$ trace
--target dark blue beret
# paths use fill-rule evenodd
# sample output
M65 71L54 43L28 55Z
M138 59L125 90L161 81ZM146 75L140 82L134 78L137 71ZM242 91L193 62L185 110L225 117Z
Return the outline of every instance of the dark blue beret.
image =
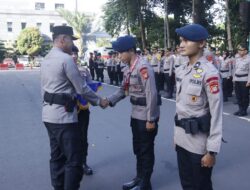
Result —
M74 52L78 53L79 52L79 48L78 50L77 46L73 45L72 48L72 52Z
M127 36L119 37L116 41L112 42L112 47L115 51L120 52L124 52L136 46L136 42L135 38L129 35L125 35Z
M198 41L205 40L207 39L209 34L208 33L207 29L202 26L198 24L191 24L180 28L178 28L175 30L178 35L190 41Z

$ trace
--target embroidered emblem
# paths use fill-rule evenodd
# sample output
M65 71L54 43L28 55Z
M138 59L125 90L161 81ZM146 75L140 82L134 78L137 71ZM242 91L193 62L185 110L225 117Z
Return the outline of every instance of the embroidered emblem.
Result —
M210 91L212 94L217 94L219 91L219 82L217 81L212 81L209 83Z
M141 74L144 80L148 79L149 78L148 71L146 67L143 67L140 71Z
M196 72L200 74L201 73L203 72L203 69L199 68L199 70L198 68Z

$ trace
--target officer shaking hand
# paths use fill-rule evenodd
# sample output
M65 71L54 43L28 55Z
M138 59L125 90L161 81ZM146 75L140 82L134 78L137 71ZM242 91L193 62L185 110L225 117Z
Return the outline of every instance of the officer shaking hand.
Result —
M120 37L115 41L112 44L113 49L119 53L119 57L121 61L129 65L124 70L124 74L122 84L119 90L107 98L110 103L110 106L115 106L116 103L128 96L130 96L130 101L132 105L132 111L130 123L133 137L133 145L134 153L136 156L137 162L136 166L137 170L136 177L131 181L123 185L123 190L151 190L152 188L150 180L153 171L154 161L154 142L158 129L158 123L160 112L159 106L161 100L157 93L154 72L148 61L142 57L136 54L136 42L134 37L127 35L129 36Z

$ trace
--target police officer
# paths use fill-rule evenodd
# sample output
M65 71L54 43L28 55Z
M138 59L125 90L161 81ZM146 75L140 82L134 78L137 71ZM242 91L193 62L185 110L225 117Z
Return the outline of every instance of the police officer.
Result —
M77 104L78 104L77 108L78 112L78 124L81 129L82 133L83 143L83 150L84 154L83 163L83 170L85 175L91 175L93 174L93 170L87 164L88 146L88 132L90 113L88 104L84 105L86 106L82 106L80 102L78 100ZM82 78L89 84L90 83L92 83L91 75L87 68L85 67L80 66L78 63L78 52L79 52L78 48L74 45L73 44L72 51L72 56L75 63L76 64L77 64L79 70Z
M167 98L173 98L174 84L173 72L174 66L174 58L171 54L171 48L167 48L165 52L165 56L163 60L163 68L164 78L166 82L167 88Z
M153 47L152 51L153 53L151 61L150 60L151 66L152 66L154 71L156 84L157 92L161 91L160 90L160 75L161 59L161 52L158 52L158 48L157 47Z
M230 86L229 81L232 76L232 69L231 62L230 64L231 59L228 59L229 54L228 50L225 57L225 58L220 60L220 66L217 68L219 68L222 79L223 95L223 101L226 102L228 101L228 98L230 94L229 88L230 90L229 84Z
M142 57L136 55L136 44L135 39L131 36L125 36L117 39L116 41L112 43L113 49L119 52L119 56L122 62L126 62L129 66L124 72L124 78L121 86L119 90L108 98L111 106L115 106L117 102L129 95L132 106L131 125L133 137L133 148L137 161L137 175L133 180L123 185L124 190L132 189L135 190L152 190L150 179L153 171L155 157L154 156L154 142L158 129L158 122L160 110L159 109L159 103L160 99L158 99L153 70L147 61Z
M234 75L235 87L235 91L239 109L238 111L233 114L235 115L242 116L246 116L247 114L247 109L249 105L249 97L250 77L250 57L248 54L247 46L244 44L243 44L239 46L238 49L239 58L236 59L235 71Z
M95 80L95 67L96 69L94 58L92 51L90 54L89 63L89 67L92 79L93 80Z
M179 172L182 188L185 190L213 190L211 177L216 155L220 150L222 135L222 98L220 76L217 69L206 58L203 54L203 50L205 46L208 33L204 27L198 24L192 24L176 29L176 33L180 36L180 51L181 55L188 56L190 61L186 64L182 64L179 68L176 69L176 84L177 88L176 97L176 113L175 120L176 126L174 129L174 140L176 147Z
M113 56L113 51L110 51L108 54L109 56L106 63L108 75L110 80L110 83L112 86L113 82L113 76L112 69L113 61L112 54Z
M101 53L97 53L97 57L95 63L96 61L97 69L97 81L100 81L101 78L101 82L104 82L104 75L103 71L104 73L104 69L105 65L104 62L101 58Z
M74 43L71 41L76 39L73 35L73 29L68 26L57 26L53 28L53 47L47 55L41 65L41 87L43 100L42 119L47 129L50 141L51 152L50 167L52 184L55 190L78 190L79 188L83 173L83 153L82 149L83 145L81 133L81 130L77 123L77 115L75 95L80 94L93 105L100 105L104 107L107 106L107 101L99 97L87 86L85 81L82 79L78 69L71 56L72 44Z

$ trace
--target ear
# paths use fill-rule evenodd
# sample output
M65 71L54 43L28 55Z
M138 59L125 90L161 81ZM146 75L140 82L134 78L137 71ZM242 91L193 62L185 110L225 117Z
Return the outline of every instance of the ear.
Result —
M206 41L204 40L202 41L200 41L199 44L199 48L202 48L200 49L205 48L206 44Z

